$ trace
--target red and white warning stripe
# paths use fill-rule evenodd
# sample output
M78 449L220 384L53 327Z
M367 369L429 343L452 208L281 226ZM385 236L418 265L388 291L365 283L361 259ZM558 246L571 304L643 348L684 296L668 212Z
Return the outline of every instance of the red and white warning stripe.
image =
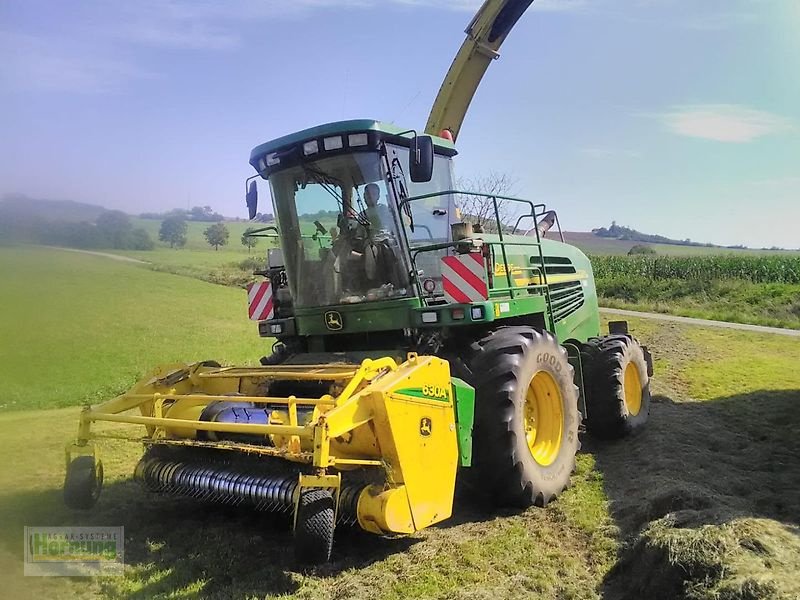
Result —
M445 298L448 303L469 303L488 299L488 284L484 258L481 253L470 253L453 256L442 257L442 279Z
M249 319L258 321L271 319L274 315L274 309L273 296L271 288L271 284L269 281L253 283L247 286L248 296Z

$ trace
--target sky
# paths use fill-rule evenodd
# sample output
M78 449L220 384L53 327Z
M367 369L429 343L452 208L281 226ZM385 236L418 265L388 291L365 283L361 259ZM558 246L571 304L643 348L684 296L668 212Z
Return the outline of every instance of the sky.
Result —
M264 141L321 123L353 118L373 118L420 130L479 0L164 0L113 1L109 0L2 0L0 14L0 192L94 203L135 213L206 204L228 216L245 216L244 179L254 173L248 163L250 149ZM615 222L651 233L729 245L800 247L800 0L536 0L511 33L478 90L458 139L457 175L469 179L502 172L515 181L514 193L557 209L564 229L580 232Z

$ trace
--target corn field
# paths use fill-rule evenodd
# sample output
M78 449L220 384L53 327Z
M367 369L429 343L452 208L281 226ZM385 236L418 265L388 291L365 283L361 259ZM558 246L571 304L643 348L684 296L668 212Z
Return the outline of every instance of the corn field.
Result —
M597 279L635 277L653 280L679 279L708 281L713 280L743 280L755 283L773 283L800 284L800 256L751 255L747 256L725 255L712 256L643 256L639 257L617 256L592 256L591 261Z

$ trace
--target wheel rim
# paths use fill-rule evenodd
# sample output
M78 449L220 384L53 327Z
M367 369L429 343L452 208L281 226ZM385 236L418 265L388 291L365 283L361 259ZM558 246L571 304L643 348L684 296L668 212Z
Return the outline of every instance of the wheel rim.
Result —
M95 474L91 496L94 502L98 500L102 489L103 481L103 466L101 461L96 461Z
M635 364L631 362L625 367L623 387L624 401L627 409L630 414L634 416L638 415L641 409L642 403L642 390L641 381L638 370Z
M525 432L528 446L535 461L542 466L550 466L556 459L560 450L563 433L563 404L561 392L557 383L550 373L541 370L533 377L526 393L525 412Z

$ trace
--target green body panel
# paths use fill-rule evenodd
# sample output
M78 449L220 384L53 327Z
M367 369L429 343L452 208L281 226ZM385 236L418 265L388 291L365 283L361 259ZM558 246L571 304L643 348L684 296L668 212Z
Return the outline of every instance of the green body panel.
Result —
M406 328L431 328L454 327L496 322L500 324L507 319L539 314L544 315L547 328L552 329L546 295L541 288L526 288L531 277L536 277L536 271L526 270L539 261L537 247L531 245L531 238L520 236L505 236L506 259L508 263L513 290L509 290L508 280L499 250L499 236L484 235L485 242L495 245L495 268L489 301L470 304L445 304L427 306L417 297L314 308L296 309L297 334L311 336L395 330ZM583 296L583 304L573 312L555 321L554 333L560 341L575 340L582 342L601 333L594 278L589 260L580 250L568 244L549 240L542 240L542 249L545 257L569 258L576 272L572 274L547 275L550 285L572 281L580 284ZM333 329L327 325L326 313L338 313L340 328ZM439 318L433 323L423 321L422 314L436 312ZM482 307L482 317L475 319L472 314L471 307ZM463 309L464 317L460 319L453 318L453 309Z
M295 308L295 316L298 334L307 336L320 335L328 335L340 333L354 333L391 330L412 327L415 311L422 304L417 297L331 306L316 308ZM338 313L341 317L340 322L342 326L340 329L331 329L326 323L326 313Z
M577 247L551 239L541 239L541 251L545 259L546 277L552 293L553 287L570 282L580 283L583 302L577 310L555 321L555 334L561 342L572 339L584 342L589 338L600 335L600 323L596 290L592 267L588 257ZM541 295L537 296L545 306L544 290L528 289L509 290L508 287L518 287L540 282L541 264L538 245L535 237L516 235L504 235L505 258L502 253L499 235L482 234L482 240L493 245L494 275L490 293L492 299L505 297L524 298L533 292ZM527 303L511 302L510 312L498 315L502 318L520 316L544 310L537 310ZM575 273L549 273L549 259L561 259L556 266L565 270L569 267L574 268ZM549 330L552 324L546 314L546 323ZM564 263L565 258L570 264Z
M475 392L474 388L459 378L451 377L451 384L453 396L455 400L457 431L457 437L459 450L460 464L463 468L471 466L472 452L472 434L474 419Z

